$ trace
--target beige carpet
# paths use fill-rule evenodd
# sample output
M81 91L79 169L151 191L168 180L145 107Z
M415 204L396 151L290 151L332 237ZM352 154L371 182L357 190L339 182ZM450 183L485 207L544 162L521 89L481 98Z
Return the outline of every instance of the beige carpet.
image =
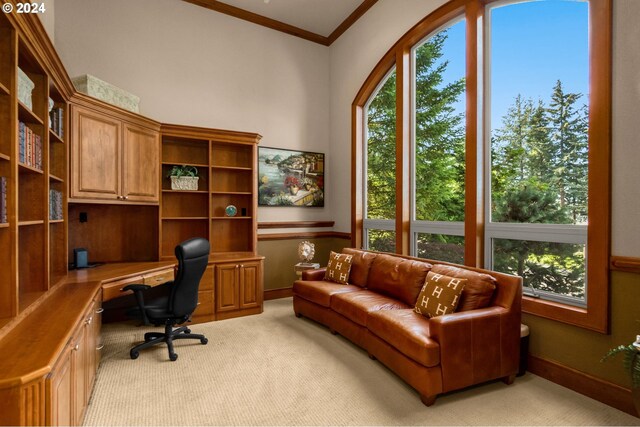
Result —
M291 306L291 298L265 302L264 314L192 326L193 333L205 333L210 343L204 347L197 341L179 341L175 347L179 357L175 363L168 360L166 346L144 351L137 360L129 360L128 350L148 329L127 324L110 324L103 327L104 354L85 421L85 425L639 425L639 419L530 374L520 377L510 386L495 382L439 397L434 406L427 408L421 403L417 393L377 361L370 360L364 351L312 321L294 318Z

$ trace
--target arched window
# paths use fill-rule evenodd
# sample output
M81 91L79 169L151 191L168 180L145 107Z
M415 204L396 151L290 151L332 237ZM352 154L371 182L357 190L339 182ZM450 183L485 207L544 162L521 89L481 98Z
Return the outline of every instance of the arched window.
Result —
M561 0L517 1L452 0L421 21L385 55L362 87L353 104L354 202L352 229L353 245L488 268L524 276L525 288L524 311L603 332L607 332L609 237L611 69L611 0Z

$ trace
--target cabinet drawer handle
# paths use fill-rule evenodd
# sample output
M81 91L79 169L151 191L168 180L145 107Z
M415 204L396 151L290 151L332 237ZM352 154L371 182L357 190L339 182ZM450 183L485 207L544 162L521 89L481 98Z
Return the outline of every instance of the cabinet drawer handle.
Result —
M94 316L89 317L85 322L88 326L89 325L92 323L93 317Z
M95 313L98 314L102 314L100 313L104 312L104 308L100 307L101 308L97 309Z
M76 351L80 350L79 349L79 344L76 344L73 350Z
M124 201L125 200L128 200L128 196L123 196Z
M96 347L96 350L99 351L103 349L104 348L104 344L99 345L101 346Z

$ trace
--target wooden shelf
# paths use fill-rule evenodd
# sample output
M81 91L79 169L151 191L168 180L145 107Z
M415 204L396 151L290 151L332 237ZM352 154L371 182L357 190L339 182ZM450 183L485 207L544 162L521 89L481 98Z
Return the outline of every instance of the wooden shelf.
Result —
M3 93L7 95L10 95L10 91L9 90L5 85L0 82L0 93Z
M211 217L212 220L249 220L253 218L254 217L248 216L235 216L233 217Z
M63 179L56 176L52 174L49 175L50 180L56 181L62 183L64 183L64 181Z
M179 166L184 165L198 167L204 168L208 168L209 166L208 164L190 163L170 162L162 162L162 165L171 166L177 165Z
M4 228L8 228L9 227L9 223L0 223L0 229Z
M2 153L0 153L0 159L3 159L9 161L11 160L10 156L6 155Z
M163 189L162 192L164 193L183 194L183 193L190 194L198 194L198 193L202 194L206 194L209 192L206 190L177 190Z
M63 143L64 143L64 140L55 132L51 129L49 129L50 138L50 142Z
M25 171L29 173L33 173L42 174L45 173L41 170L31 166L27 166L27 165L22 163L18 163L19 167Z
M229 166L223 166L213 165L212 168L213 169L231 170L244 171L251 171L254 169L250 167Z
M19 304L20 312L24 311L28 307L42 296L44 295L45 291L36 291L32 292L26 292L21 294Z
M250 195L254 194L252 192L226 191L212 191L211 194L230 195Z
M29 221L20 221L18 222L18 226L27 226L40 225L44 224L44 220L33 220Z
M209 218L207 217L163 217L162 220L165 221L172 221L181 220L179 221L186 220L206 220Z
M56 219L54 220L49 220L49 224L53 224L62 223L64 222L64 219Z
M30 109L25 104L20 101L18 101L19 118L24 122L34 122L38 124L43 125L44 123L42 119L40 118Z

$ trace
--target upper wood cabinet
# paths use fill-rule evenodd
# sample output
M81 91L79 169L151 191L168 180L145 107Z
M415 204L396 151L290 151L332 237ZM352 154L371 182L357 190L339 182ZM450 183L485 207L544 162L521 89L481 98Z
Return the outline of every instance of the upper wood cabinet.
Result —
M123 118L115 107L104 107L100 101L85 101L96 105L71 105L71 180L70 199L91 199L108 203L136 202L141 203L158 203L160 182L160 146L159 131L146 123L146 119L129 113Z

